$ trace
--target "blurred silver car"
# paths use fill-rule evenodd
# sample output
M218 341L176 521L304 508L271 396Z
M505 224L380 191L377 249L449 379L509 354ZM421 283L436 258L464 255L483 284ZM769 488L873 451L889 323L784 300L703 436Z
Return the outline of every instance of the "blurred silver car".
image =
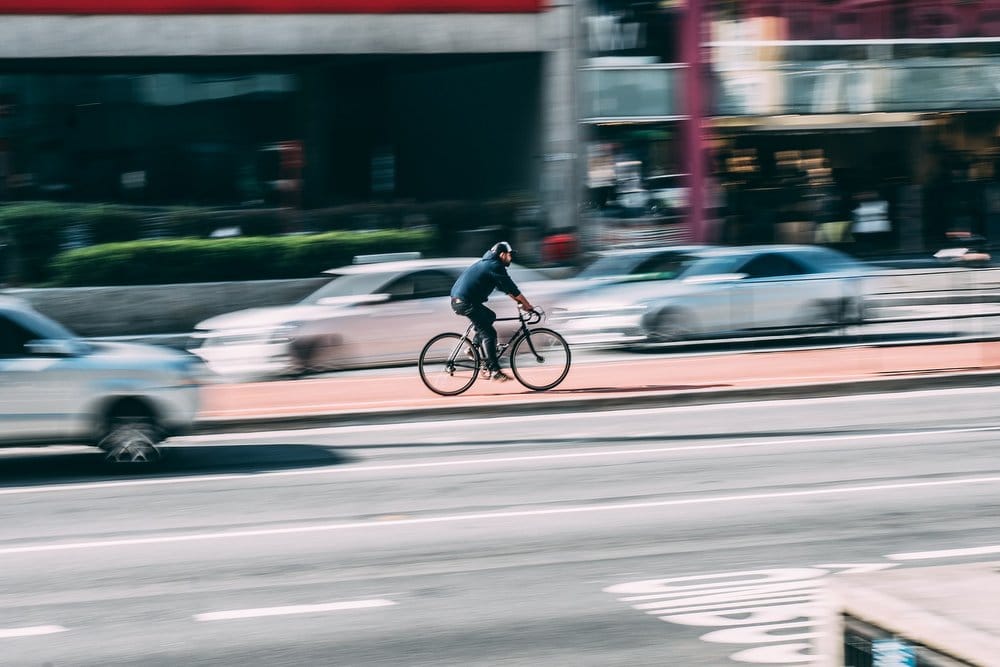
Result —
M190 348L216 374L236 378L257 378L356 368L414 363L424 343L439 332L463 330L468 321L455 315L450 307L449 292L460 273L479 258L417 259L354 264L324 271L334 279L293 305L246 309L213 317L197 323ZM510 275L520 287L549 280L543 273L516 264L509 266ZM515 315L515 304L505 295L494 293L491 306L501 318Z
M104 450L110 463L153 463L161 457L157 444L169 436L191 430L199 407L201 363L189 354L149 345L85 341L19 299L0 297L0 446L48 445L65 443L97 446Z
M662 343L693 339L813 331L863 322L865 309L865 265L838 251L818 246L773 245L745 247L688 246L655 251L625 251L650 254L634 264L642 269L580 287L561 297L551 323L572 343ZM612 254L608 261L623 260Z

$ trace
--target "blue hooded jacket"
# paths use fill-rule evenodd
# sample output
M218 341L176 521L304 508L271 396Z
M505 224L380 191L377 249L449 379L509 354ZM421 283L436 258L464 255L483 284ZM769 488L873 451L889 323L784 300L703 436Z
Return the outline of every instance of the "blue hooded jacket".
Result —
M521 294L520 290L510 277L506 267L496 254L491 249L484 254L482 258L464 271L456 281L451 291L451 297L460 299L469 303L484 303L489 297L492 292L496 289L515 297Z

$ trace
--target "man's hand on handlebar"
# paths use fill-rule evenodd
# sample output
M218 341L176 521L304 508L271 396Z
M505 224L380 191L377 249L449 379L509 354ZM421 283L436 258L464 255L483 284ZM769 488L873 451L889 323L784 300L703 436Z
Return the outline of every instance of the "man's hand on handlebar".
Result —
M520 295L510 297L517 302L519 307L526 312L532 312L534 308L523 294L518 294Z

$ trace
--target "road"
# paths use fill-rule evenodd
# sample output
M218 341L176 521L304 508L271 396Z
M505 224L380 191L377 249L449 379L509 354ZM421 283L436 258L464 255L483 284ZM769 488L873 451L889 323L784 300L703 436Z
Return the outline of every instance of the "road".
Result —
M956 389L870 396L420 423L197 437L173 441L168 469L151 476L104 475L90 451L0 452L0 665L644 665L809 664L815 629L814 591L829 573L989 559L1000 552L1000 466L996 459L997 393L992 389Z

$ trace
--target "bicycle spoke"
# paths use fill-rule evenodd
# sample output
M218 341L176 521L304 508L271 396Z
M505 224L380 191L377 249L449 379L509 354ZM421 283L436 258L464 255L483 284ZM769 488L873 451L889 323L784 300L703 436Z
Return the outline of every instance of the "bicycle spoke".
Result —
M527 338L520 339L515 345L511 354L511 369L519 381L527 387L536 390L545 390L553 388L564 379L569 370L571 359L570 350L564 339L557 333L549 329L539 328L530 331L530 344Z
M426 344L419 358L419 370L421 378L426 386L436 393L444 395L455 395L467 390L476 380L480 362L479 353L468 341L458 334L451 333L438 335Z

